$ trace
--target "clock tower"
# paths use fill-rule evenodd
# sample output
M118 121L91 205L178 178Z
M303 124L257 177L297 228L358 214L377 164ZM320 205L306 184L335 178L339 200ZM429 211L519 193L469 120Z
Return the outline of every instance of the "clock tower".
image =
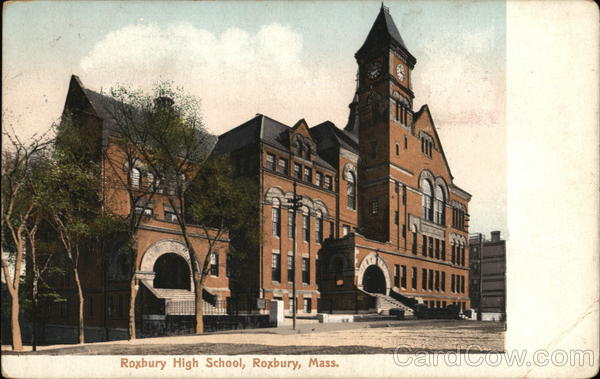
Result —
M402 191L402 184L397 178L394 167L402 167L400 149L404 149L411 135L413 124L412 102L414 97L411 84L411 76L416 60L408 50L387 8L383 5L364 43L355 55L358 65L357 89L354 102L351 107L357 121L349 124L346 130L358 135L360 156L359 173L359 185L361 189L361 211L359 215L359 223L362 233L368 238L384 242L389 241L399 244L405 239L406 231L402 232L399 224L396 204Z

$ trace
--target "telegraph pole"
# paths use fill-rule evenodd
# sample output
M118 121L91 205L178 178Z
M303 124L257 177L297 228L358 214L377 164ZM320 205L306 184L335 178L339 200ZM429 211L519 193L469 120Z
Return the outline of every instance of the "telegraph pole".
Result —
M293 321L293 329L296 330L296 315L297 311L296 309L297 305L296 288L296 242L297 238L296 223L296 212L301 205L302 196L297 195L297 182L294 178L293 185L293 199L288 200L290 204L293 214L292 220L293 240L292 265L293 269L292 287L293 307L293 311L292 315Z

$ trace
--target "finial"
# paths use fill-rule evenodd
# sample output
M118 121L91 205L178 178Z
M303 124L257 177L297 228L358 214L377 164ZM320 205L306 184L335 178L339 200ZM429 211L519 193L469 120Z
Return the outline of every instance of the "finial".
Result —
M382 10L389 13L389 8L385 6L383 0L381 3L381 10Z

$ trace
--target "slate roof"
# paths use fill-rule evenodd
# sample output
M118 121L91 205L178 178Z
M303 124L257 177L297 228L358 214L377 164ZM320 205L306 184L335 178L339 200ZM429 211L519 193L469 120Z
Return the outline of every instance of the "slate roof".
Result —
M310 133L317 142L318 150L326 150L333 147L341 147L354 153L358 154L358 138L353 134L345 130L339 129L331 121L326 121L310 129Z
M118 132L118 128L116 122L109 111L105 108L109 104L118 104L117 100L111 97L87 88L83 85L79 77L72 74L70 86L78 86L81 90L91 106L97 117L103 120L103 126L104 132ZM207 139L208 147L211 148L215 145L217 137L205 131L200 132L205 135Z
M289 151L289 146L288 133L293 128L262 114L257 114L255 117L235 128L219 136L217 143L213 152L217 154L221 154L235 151L241 148L261 141L274 147L285 151ZM318 165L335 171L335 168L321 157L317 153L317 157L315 161ZM316 140L318 147L320 142Z
M388 8L383 6L383 3L380 11L365 41L356 54L359 55L364 53L373 48L388 44L394 44L404 49L408 54L408 50L389 12ZM414 57L409 54L414 61Z

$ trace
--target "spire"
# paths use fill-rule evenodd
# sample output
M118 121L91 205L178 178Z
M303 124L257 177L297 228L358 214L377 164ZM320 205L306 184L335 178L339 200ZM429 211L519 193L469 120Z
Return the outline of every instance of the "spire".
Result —
M356 55L361 55L376 47L379 47L383 45L392 44L397 46L408 52L408 50L391 16L387 7L382 4L378 15L366 39L361 48L357 51Z

